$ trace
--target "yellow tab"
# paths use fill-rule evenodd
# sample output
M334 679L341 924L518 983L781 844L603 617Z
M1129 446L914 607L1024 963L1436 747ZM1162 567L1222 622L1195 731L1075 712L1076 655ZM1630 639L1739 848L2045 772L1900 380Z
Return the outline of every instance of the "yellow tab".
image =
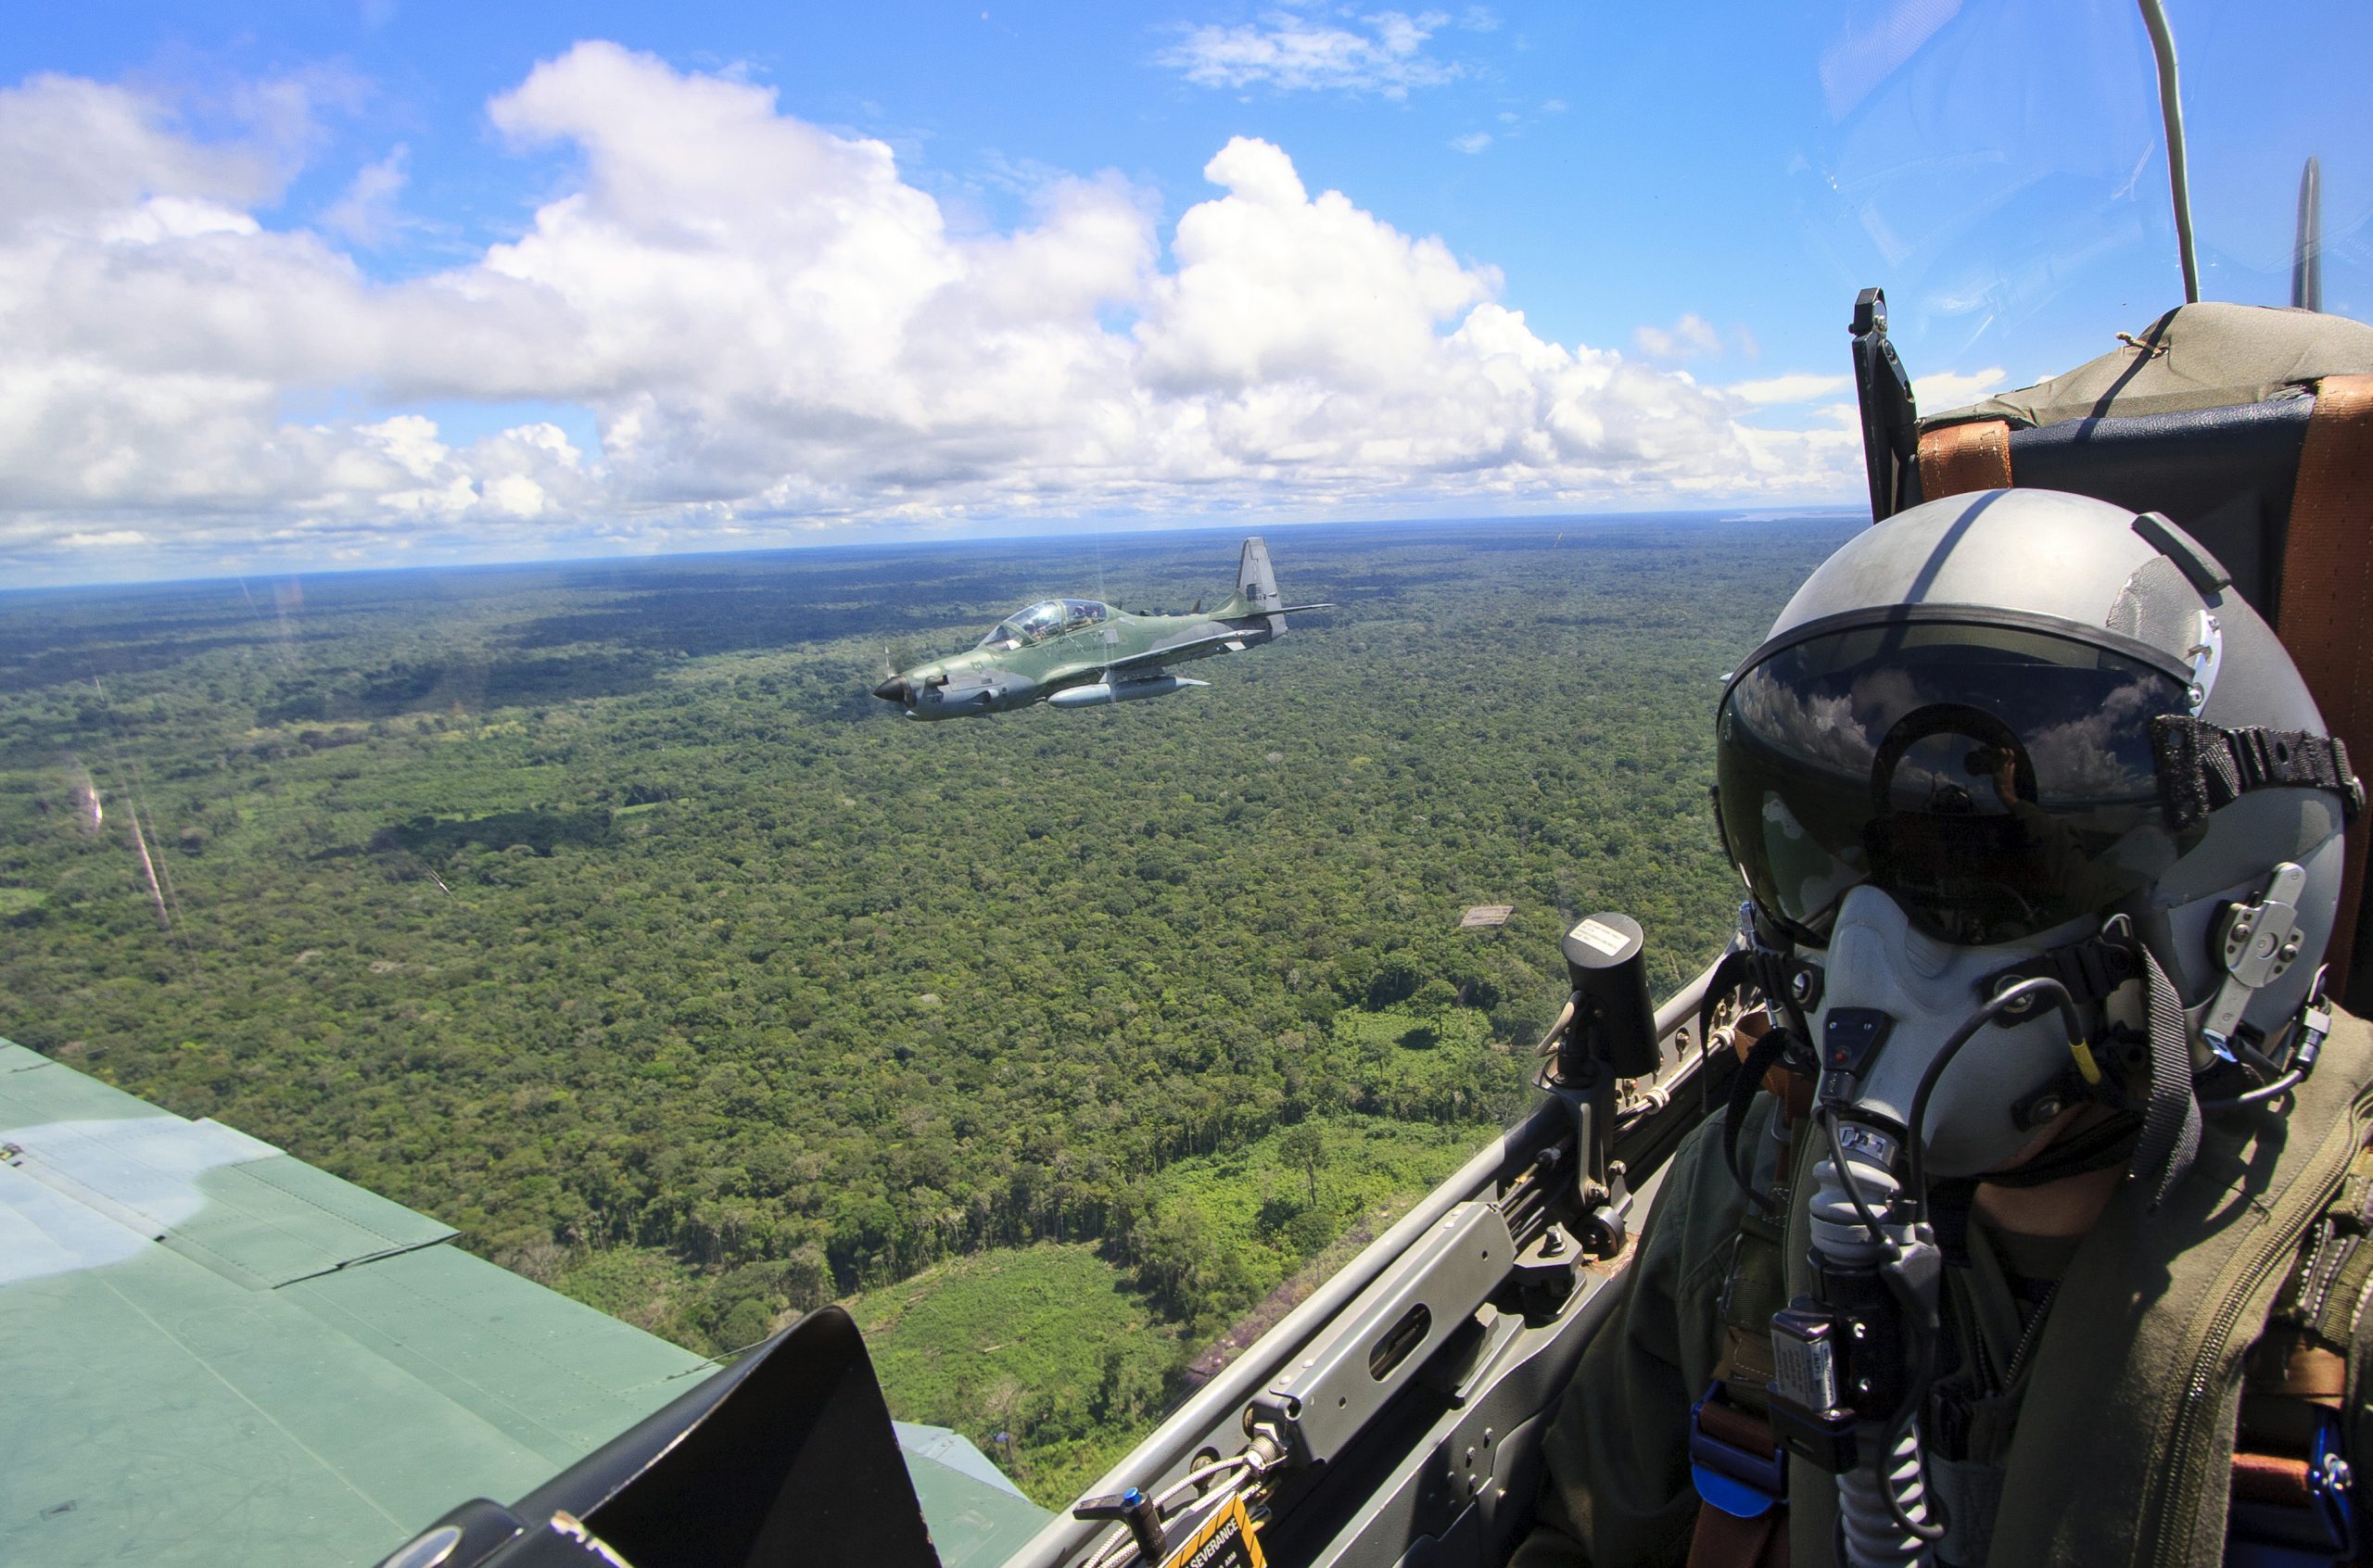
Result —
M2088 1085L2099 1085L2102 1081L2102 1073L2087 1043L2081 1042L2073 1043L2070 1048L2080 1074Z
M1164 1561L1162 1568L1267 1568L1242 1496L1234 1497Z

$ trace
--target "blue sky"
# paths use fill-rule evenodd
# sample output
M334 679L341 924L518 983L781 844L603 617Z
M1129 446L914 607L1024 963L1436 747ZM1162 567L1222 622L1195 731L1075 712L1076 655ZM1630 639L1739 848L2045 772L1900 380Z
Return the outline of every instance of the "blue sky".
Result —
M1824 503L1853 497L1857 459L1837 408L1853 289L1887 285L1903 353L1933 408L2068 367L2179 298L2146 42L2130 5L1909 0L1822 6L446 6L364 4L29 7L0 40L0 187L19 217L0 236L0 325L29 363L0 378L0 568L27 581L603 552L1176 522ZM2328 309L2367 313L2364 96L2350 66L2373 56L2373 10L2333 3L2291 8L2278 36L2227 7L2175 0L2210 297L2280 304L2299 158L2325 158Z

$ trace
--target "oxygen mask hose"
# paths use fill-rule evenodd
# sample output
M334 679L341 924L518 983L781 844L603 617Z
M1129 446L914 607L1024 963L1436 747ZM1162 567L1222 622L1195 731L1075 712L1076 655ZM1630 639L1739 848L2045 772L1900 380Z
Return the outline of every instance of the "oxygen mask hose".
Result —
M1800 1303L1783 1316L1817 1321L1836 1353L1822 1423L1837 1437L1837 1496L1843 1560L1853 1568L1908 1568L1931 1562L1930 1546L1944 1531L1932 1519L1925 1487L1917 1405L1911 1401L1914 1365L1930 1359L1935 1314L1936 1247L1912 1218L1914 1204L1897 1171L1903 1158L1897 1139L1876 1127L1841 1118L1834 1105L1818 1110L1829 1137L1829 1155L1815 1165L1810 1217L1819 1304ZM1924 1308L1915 1282L1924 1278L1929 1285ZM1775 1321L1775 1343L1784 1329Z
M1798 1299L1774 1319L1775 1425L1787 1431L1792 1450L1837 1474L1841 1557L1854 1568L1933 1568L1935 1545L1946 1535L1926 1487L1921 1419L1930 1393L1941 1325L1942 1258L1927 1220L1923 1126L1932 1094L1957 1055L1991 1022L2049 1004L2058 1009L2073 1047L2084 1039L2072 997L2057 980L2032 978L1991 996L1945 1035L1929 1056L1901 1127L1883 1108L1860 1103L1862 1083L1887 1039L1893 1019L1866 1009L1841 1009L1826 1037L1819 1117L1828 1154L1815 1165L1809 1216L1817 1296Z

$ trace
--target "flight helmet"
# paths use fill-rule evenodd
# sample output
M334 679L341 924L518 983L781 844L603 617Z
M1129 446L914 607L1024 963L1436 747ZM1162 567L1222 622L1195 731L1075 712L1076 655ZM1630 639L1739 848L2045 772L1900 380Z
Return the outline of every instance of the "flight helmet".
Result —
M1916 1085L1946 1037L2011 978L2054 973L2069 982L2095 1039L2111 1030L2113 995L2137 1040L2156 1014L2160 1050L2177 1028L2195 1071L2225 1059L2265 1063L2287 1048L2318 976L2341 884L2343 825L2362 793L2288 652L2209 553L2168 520L2072 494L2015 488L1948 498L1907 510L1856 536L1814 572L1728 681L1717 720L1718 809L1726 849L1748 886L1758 929L1819 967L1813 1041L1842 1009L1884 1017L1893 1040L1858 1070L1851 1090L1863 1112L1906 1126ZM2024 1022L2006 1016L1960 1053L1935 1085L1923 1132L1932 1176L1991 1171L2032 1143L2072 1065L2065 1023L2040 1007ZM2240 984L2227 939L2241 919L2244 959L2257 932L2276 935ZM2180 1107L2197 1129L2188 1075Z

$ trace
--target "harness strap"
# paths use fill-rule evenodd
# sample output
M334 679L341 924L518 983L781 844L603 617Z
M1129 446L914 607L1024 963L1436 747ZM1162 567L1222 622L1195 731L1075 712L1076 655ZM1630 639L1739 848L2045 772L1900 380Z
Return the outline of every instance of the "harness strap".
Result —
M1979 1180L1989 1185L2011 1189L2033 1188L2126 1162L2134 1155L2146 1118L2141 1111L2120 1111L2090 1127L2063 1136L2028 1161L2010 1170L1990 1172L1962 1183L1973 1190ZM1932 1204L1935 1194L1948 1184L1941 1181L1932 1183Z
M2373 520L2373 375L2329 376L2321 383L2302 449L2288 526L2277 627L2333 734L2373 749L2373 676L2363 643L2363 628L2373 616L2373 550L2368 550L2368 520ZM2360 820L2350 828L2340 907L2327 952L2332 994L2344 994L2365 879L2368 826Z
M1755 1206L1768 1213L1778 1208L1770 1195L1757 1188L1739 1162L1738 1145L1756 1093L1765 1086L1770 1074L1777 1069L1796 1036L1786 1025L1770 1028L1745 1050L1741 1069L1733 1077L1721 1132L1725 1161L1734 1180ZM1796 1111L1788 1094L1783 1094L1783 1114Z
M2309 1507L2308 1468L2305 1460L2237 1451L2234 1457L2231 1492L2232 1501L2303 1509Z
M1777 1507L1751 1519L1744 1519L1712 1507L1701 1507L1687 1560L1688 1568L1788 1568L1789 1555L1785 1509Z
M1995 420L1955 424L1927 431L1919 437L1917 457L1923 499L1931 500L1956 494L2012 487L2009 426L2006 421Z
M2366 790L2352 766L2348 746L2340 736L2251 727L2228 729L2178 714L2153 717L2151 736L2160 803L2170 829L2181 830L2248 792L2265 788L2316 788L2341 796L2344 821L2361 816Z
M1800 1109L1791 1116L1784 1095L1780 1114L1789 1135L1767 1208L1748 1206L1739 1221L1720 1300L1724 1347L1711 1384L1690 1415L1692 1475L1701 1497L1688 1562L1694 1568L1788 1568L1786 1459L1772 1435L1768 1415L1769 1386L1774 1374L1770 1321L1787 1300L1783 1200L1808 1119ZM1749 1096L1761 1073L1741 1069ZM1776 1065L1768 1069L1795 1081L1797 1076ZM1776 1028L1755 1045L1788 1033Z

